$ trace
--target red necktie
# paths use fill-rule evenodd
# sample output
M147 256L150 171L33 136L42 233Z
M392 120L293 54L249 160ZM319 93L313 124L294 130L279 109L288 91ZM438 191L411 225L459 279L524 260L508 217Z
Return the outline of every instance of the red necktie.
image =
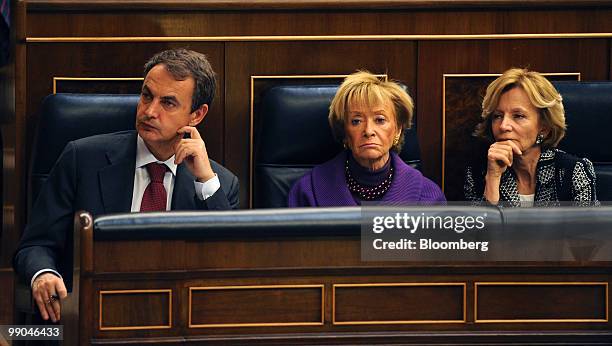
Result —
M144 192L140 209L141 212L150 211L165 211L167 202L167 193L163 184L164 177L167 167L165 164L153 163L149 163L146 167L151 180Z

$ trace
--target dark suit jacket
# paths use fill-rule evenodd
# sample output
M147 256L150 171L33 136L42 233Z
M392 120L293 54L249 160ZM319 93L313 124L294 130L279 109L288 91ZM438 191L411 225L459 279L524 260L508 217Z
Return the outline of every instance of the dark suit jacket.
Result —
M109 134L99 135L81 139L68 143L52 170L32 209L29 222L26 227L14 258L14 269L29 282L38 270L49 268L58 271L64 278L67 287L71 287L72 261L73 219L75 211L82 210L90 212L94 217L104 214L130 212L133 192L137 138L137 131L125 131ZM177 169L171 205L171 210L222 210L238 208L239 185L237 177L224 167L211 160L212 169L218 175L221 187L215 194L204 201L199 200L196 195L194 185L195 178L182 163Z

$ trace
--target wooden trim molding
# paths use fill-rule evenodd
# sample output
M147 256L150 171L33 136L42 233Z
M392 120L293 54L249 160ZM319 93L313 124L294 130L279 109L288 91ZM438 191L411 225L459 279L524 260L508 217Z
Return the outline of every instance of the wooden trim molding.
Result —
M171 37L155 36L131 37L26 37L26 43L64 43L71 42L80 43L103 42L237 42L268 41L419 41L452 40L505 40L528 39L547 39L612 38L612 33L543 33L539 34L474 34L452 35L319 35L255 36L175 36Z
M177 10L230 10L234 11L259 10L314 10L318 9L359 10L442 9L523 8L559 8L578 7L583 8L596 7L605 7L610 5L609 1L603 0L548 0L544 1L528 0L335 0L331 1L323 0L259 0L255 1L235 0L88 0L78 1L74 0L27 0L27 7L29 11L76 10L154 10L158 11Z

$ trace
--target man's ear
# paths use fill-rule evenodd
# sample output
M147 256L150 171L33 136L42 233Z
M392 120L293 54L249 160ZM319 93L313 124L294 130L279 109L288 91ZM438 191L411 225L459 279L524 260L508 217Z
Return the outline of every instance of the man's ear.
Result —
M207 114L209 109L207 104L204 104L190 114L191 120L190 118L189 126L196 126L200 123L201 123L204 118Z

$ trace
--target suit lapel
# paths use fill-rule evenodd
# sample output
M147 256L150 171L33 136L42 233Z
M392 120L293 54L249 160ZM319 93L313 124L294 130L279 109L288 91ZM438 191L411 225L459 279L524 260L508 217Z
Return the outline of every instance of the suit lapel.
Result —
M100 189L105 213L111 213L130 212L133 192L135 168L136 148L136 132L133 132L114 143L110 144L106 154L108 162L108 165L99 171L99 175Z
M185 165L182 164L177 166L177 170L171 205L171 210L196 210L194 183L195 179L188 170Z

